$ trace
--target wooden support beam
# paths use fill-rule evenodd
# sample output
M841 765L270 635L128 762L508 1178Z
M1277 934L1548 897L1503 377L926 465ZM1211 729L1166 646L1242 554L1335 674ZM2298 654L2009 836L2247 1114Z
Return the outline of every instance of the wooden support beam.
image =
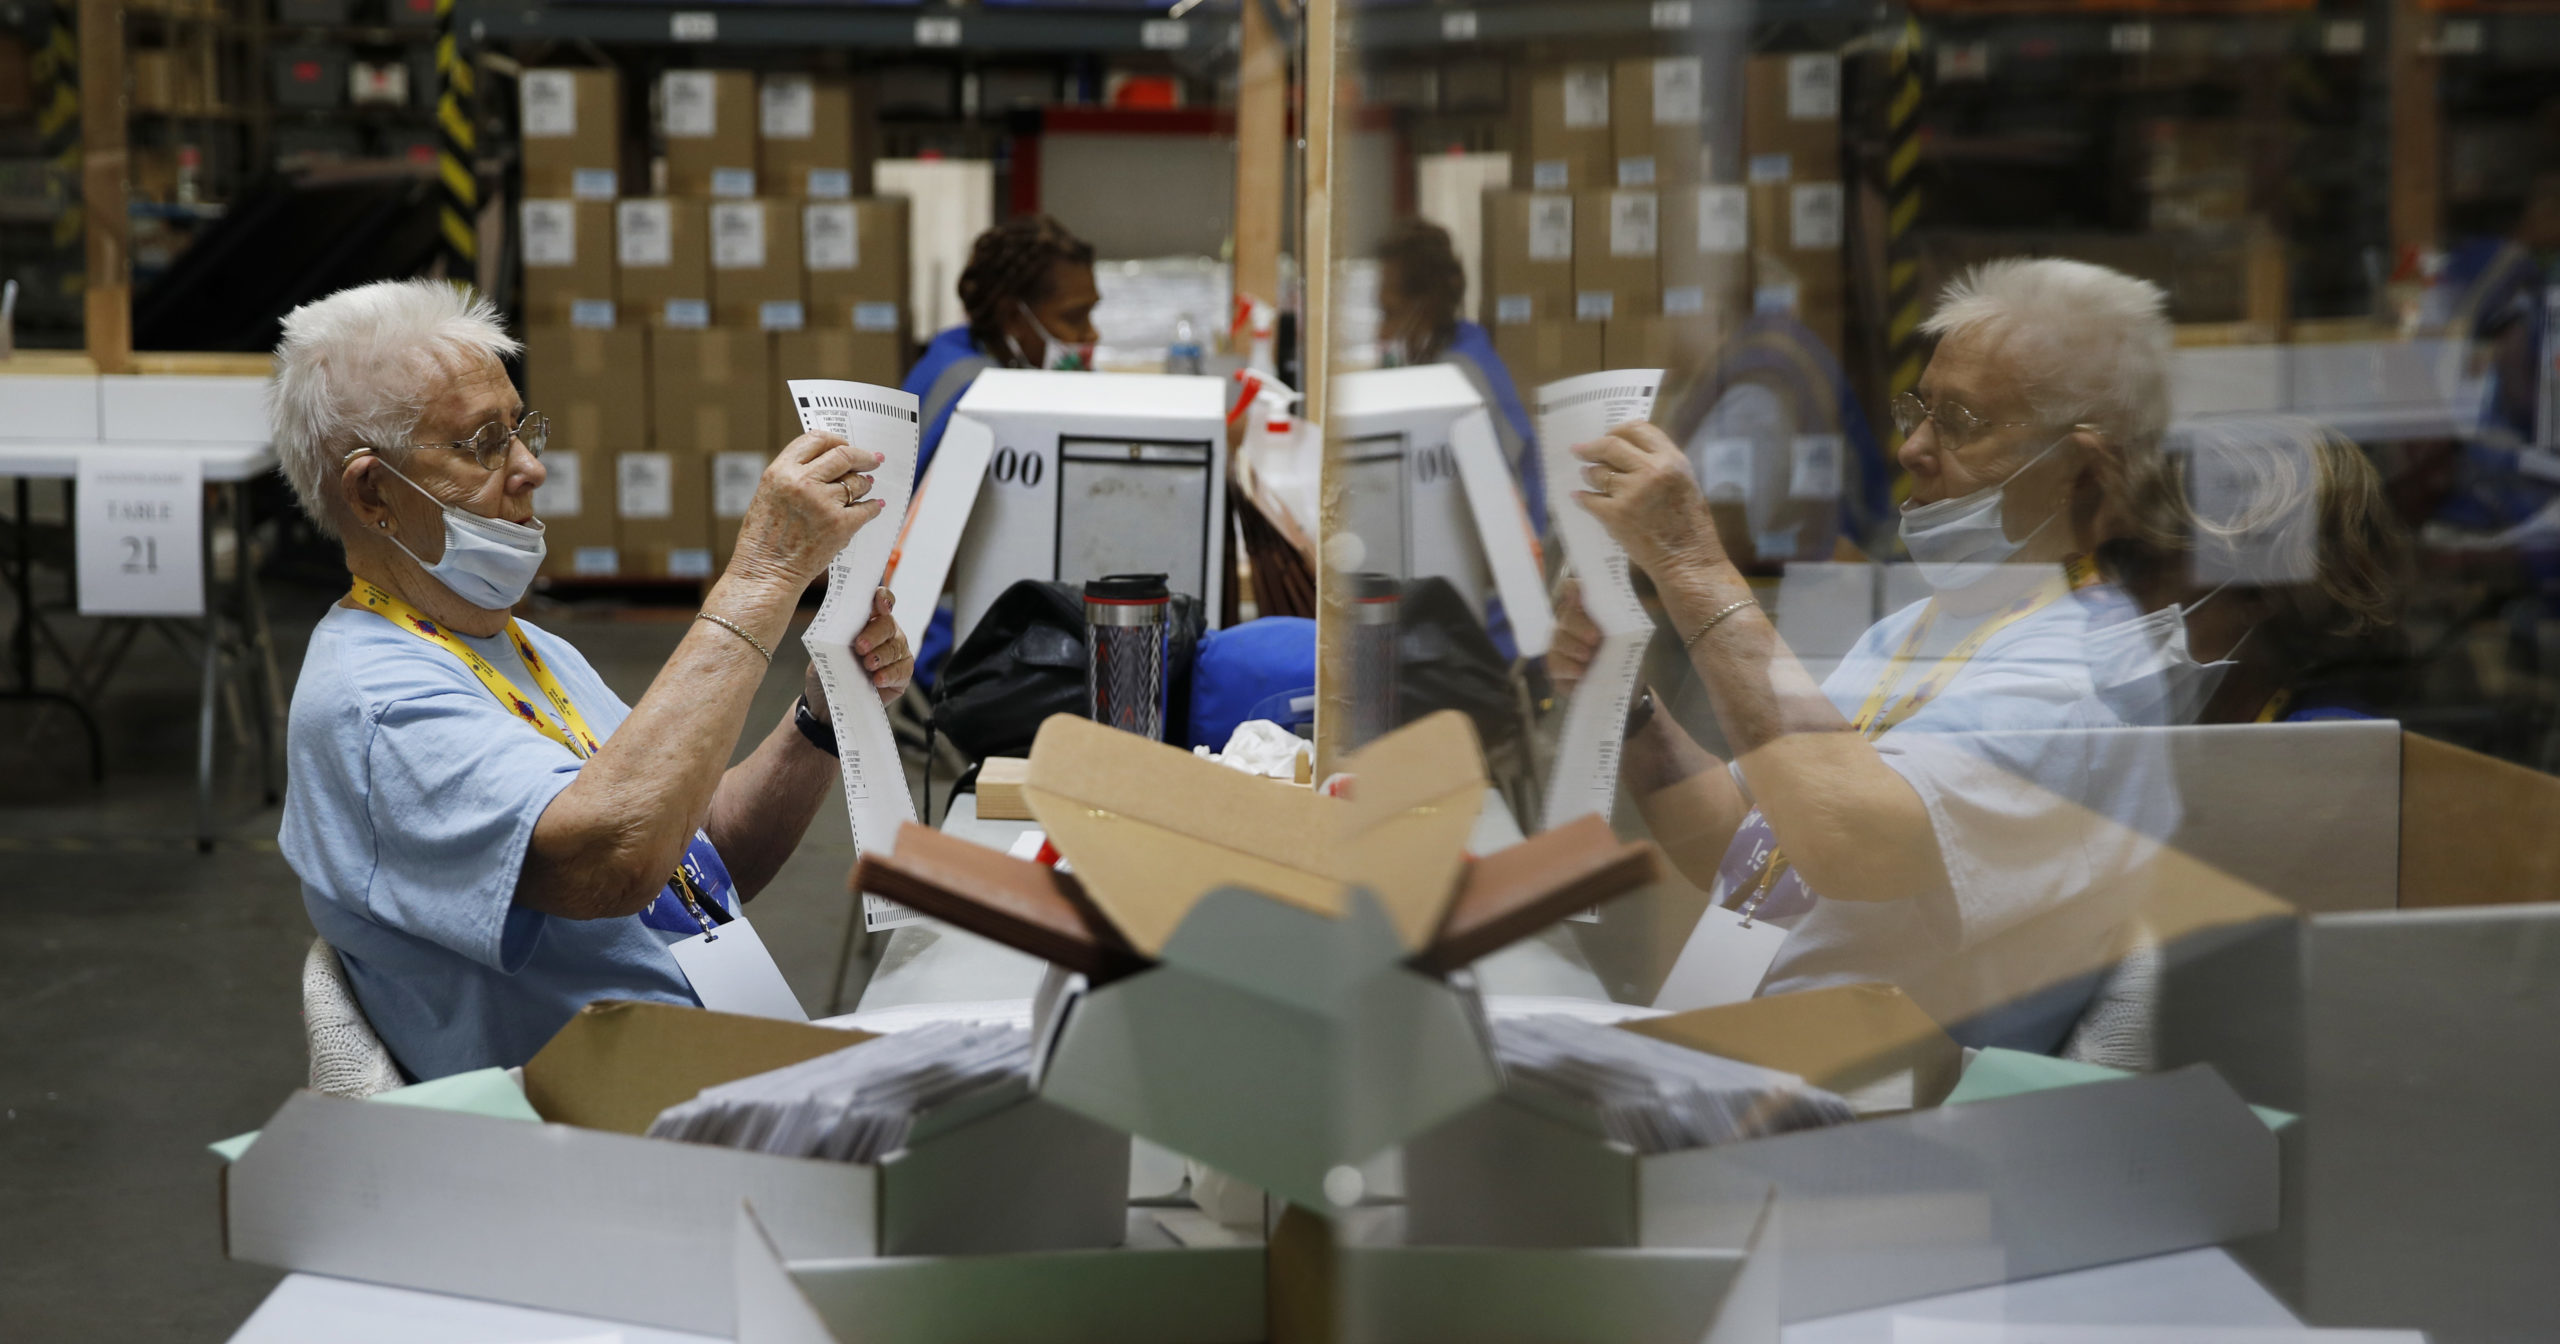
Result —
M2435 247L2441 230L2442 116L2439 57L2434 52L2437 16L2419 0L2394 0L2389 43L2387 103L2389 122L2388 223L2395 253Z
M120 0L79 0L78 16L82 160L82 194L86 239L85 329L87 353L101 373L124 373L131 369L132 343L129 219L127 201L126 59Z
M1305 73L1302 122L1305 128L1300 322L1300 362L1304 417L1326 435L1319 480L1320 513L1316 573L1318 620L1317 700L1315 718L1316 778L1324 779L1348 748L1352 696L1349 576L1336 568L1334 539L1348 528L1342 444L1328 425L1334 252L1337 218L1335 190L1338 61L1336 0L1305 0Z
M1273 303L1279 298L1279 261L1283 243L1288 144L1289 53L1281 34L1274 31L1263 3L1245 0L1243 14L1236 129L1237 169L1234 204L1235 234L1233 285L1236 292Z

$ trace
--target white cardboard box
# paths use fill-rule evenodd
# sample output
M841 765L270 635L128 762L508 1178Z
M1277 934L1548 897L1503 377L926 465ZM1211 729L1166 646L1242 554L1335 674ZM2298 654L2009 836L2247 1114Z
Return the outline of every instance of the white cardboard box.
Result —
M1646 1157L1604 1140L1593 1121L1498 1098L1405 1147L1409 1237L1416 1242L1530 1245L1733 1246L1771 1189L1786 1217L1782 1319L1793 1322L1912 1298L2224 1242L2276 1226L2276 1138L2212 1069L2195 1068Z
M110 441L213 443L267 443L272 437L267 378L230 375L143 374L102 376L99 380L100 438Z
M289 1269L459 1294L682 1330L726 1334L733 1328L729 1243L739 1201L754 1199L775 1239L797 1257L996 1252L1116 1244L1123 1234L1129 1146L1126 1136L1014 1090L976 1094L920 1118L908 1148L875 1166L777 1157L567 1123L543 1125L296 1093L224 1178L224 1228L229 1257ZM594 1004L527 1067L527 1096L545 1115L635 1116L634 1131L666 1101L688 1096L717 1077L724 1036L762 1048L735 1048L729 1077L745 1076L858 1041L858 1034L651 1004ZM587 1046L582 1068L544 1069L564 1041Z

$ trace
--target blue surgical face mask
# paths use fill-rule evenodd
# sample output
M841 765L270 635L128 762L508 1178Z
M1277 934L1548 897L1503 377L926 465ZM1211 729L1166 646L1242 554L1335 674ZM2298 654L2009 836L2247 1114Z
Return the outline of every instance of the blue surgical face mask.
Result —
M483 609L504 610L513 607L525 595L546 554L545 532L539 521L529 525L476 515L437 498L376 453L385 469L436 504L445 518L445 545L441 560L429 565L395 536L388 538L424 570L466 602Z
M2051 454L2069 436L2064 434L2002 480L1958 497L1904 509L1898 528L1905 547L1933 591L1950 591L1970 586L2008 562L2053 520L2050 515L2025 537L2013 541L2006 535L2002 508L2006 487Z

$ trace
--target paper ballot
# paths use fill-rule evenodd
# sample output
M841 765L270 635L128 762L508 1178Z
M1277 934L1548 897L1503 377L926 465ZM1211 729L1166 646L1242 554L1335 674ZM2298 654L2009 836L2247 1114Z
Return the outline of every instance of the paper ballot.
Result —
M1660 370L1622 370L1581 376L1546 385L1537 391L1537 431L1549 505L1568 565L1579 582L1582 603L1602 636L1599 648L1569 703L1541 819L1542 830L1586 813L1610 814L1615 795L1624 727L1654 625L1636 595L1627 554L1580 502L1583 461L1572 454L1573 447L1600 437L1616 425L1649 417L1661 378Z
M846 381L794 379L787 384L804 431L835 433L886 458L873 474L872 494L884 507L830 564L827 596L803 638L831 706L850 821L856 849L889 852L900 824L917 819L899 753L885 710L851 650L851 643L870 619L875 592L886 573L909 506L919 445L918 399L910 393ZM919 919L893 903L864 896L865 927L875 930ZM911 642L920 640L930 607L895 613Z

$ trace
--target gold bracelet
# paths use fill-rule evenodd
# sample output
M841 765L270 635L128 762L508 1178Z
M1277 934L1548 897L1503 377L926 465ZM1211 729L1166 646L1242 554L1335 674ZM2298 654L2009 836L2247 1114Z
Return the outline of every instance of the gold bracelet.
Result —
M1757 606L1756 599L1744 598L1728 605L1714 613L1691 635L1683 643L1684 652L1693 650L1695 645L1722 622L1744 608Z
M744 628L728 618L709 611L697 612L696 620L711 622L735 634L761 655L768 666L772 663L774 654Z

